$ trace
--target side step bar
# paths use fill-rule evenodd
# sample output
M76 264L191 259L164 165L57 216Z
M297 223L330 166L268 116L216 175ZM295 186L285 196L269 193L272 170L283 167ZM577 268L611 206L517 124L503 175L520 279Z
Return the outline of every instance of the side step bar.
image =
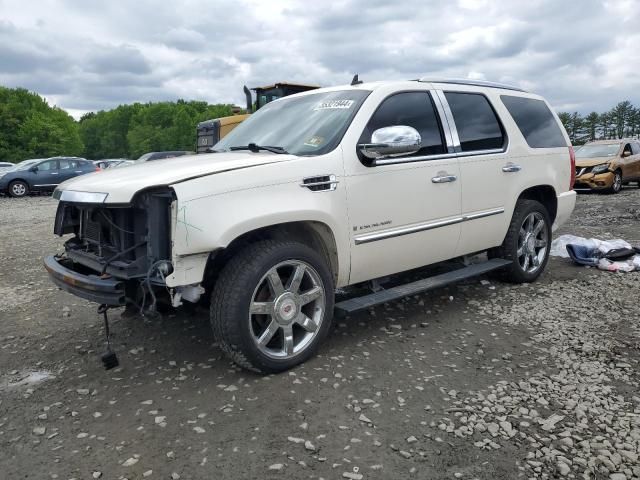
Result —
M502 259L495 258L484 262L474 264L455 270L384 290L345 300L340 302L335 305L335 314L342 315L348 314L384 303L438 288L472 277L478 276L491 271L502 268L512 263L511 261Z

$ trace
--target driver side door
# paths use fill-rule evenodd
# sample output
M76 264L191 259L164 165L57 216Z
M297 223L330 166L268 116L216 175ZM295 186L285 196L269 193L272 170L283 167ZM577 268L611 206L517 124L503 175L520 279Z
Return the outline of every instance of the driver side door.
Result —
M38 190L47 190L52 189L60 183L59 176L58 159L51 159L41 162L36 166L37 170L31 174L30 183L31 183L30 188Z
M640 183L640 142L636 141L632 141L630 147L631 145L631 156L626 160L629 160L629 177L635 180Z

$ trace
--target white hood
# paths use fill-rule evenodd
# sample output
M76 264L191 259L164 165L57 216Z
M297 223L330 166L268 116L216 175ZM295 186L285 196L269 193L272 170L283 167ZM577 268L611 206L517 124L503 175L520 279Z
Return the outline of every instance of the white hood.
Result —
M126 167L109 169L73 178L61 184L56 190L64 191L108 193L105 203L128 203L138 191L151 187L172 185L179 182L212 174L290 160L297 157L288 154L256 153L242 151L240 152L216 153L186 156L147 162Z

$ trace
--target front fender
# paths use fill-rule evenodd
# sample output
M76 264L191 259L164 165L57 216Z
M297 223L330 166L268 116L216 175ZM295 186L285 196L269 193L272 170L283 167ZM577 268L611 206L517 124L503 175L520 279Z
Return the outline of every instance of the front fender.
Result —
M310 221L319 222L328 226L333 233L338 251L338 286L346 281L350 262L349 253L348 221L346 211L346 194L342 182L334 191L314 192L300 186L298 182L290 182L222 193L181 201L181 197L188 198L189 182L173 185L177 198L173 231L173 256L177 257L200 254L225 248L235 239L244 234L257 229L289 222Z

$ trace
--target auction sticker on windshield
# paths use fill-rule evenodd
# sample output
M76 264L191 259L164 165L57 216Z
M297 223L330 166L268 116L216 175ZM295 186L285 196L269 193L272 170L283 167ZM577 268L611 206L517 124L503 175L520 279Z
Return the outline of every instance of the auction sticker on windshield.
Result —
M314 111L320 110L335 109L350 109L353 104L354 104L354 100L330 100L332 101L327 101L319 103L314 109Z
M324 138L319 136L313 136L304 143L305 146L313 147L316 148L320 146L321 146L324 141Z

